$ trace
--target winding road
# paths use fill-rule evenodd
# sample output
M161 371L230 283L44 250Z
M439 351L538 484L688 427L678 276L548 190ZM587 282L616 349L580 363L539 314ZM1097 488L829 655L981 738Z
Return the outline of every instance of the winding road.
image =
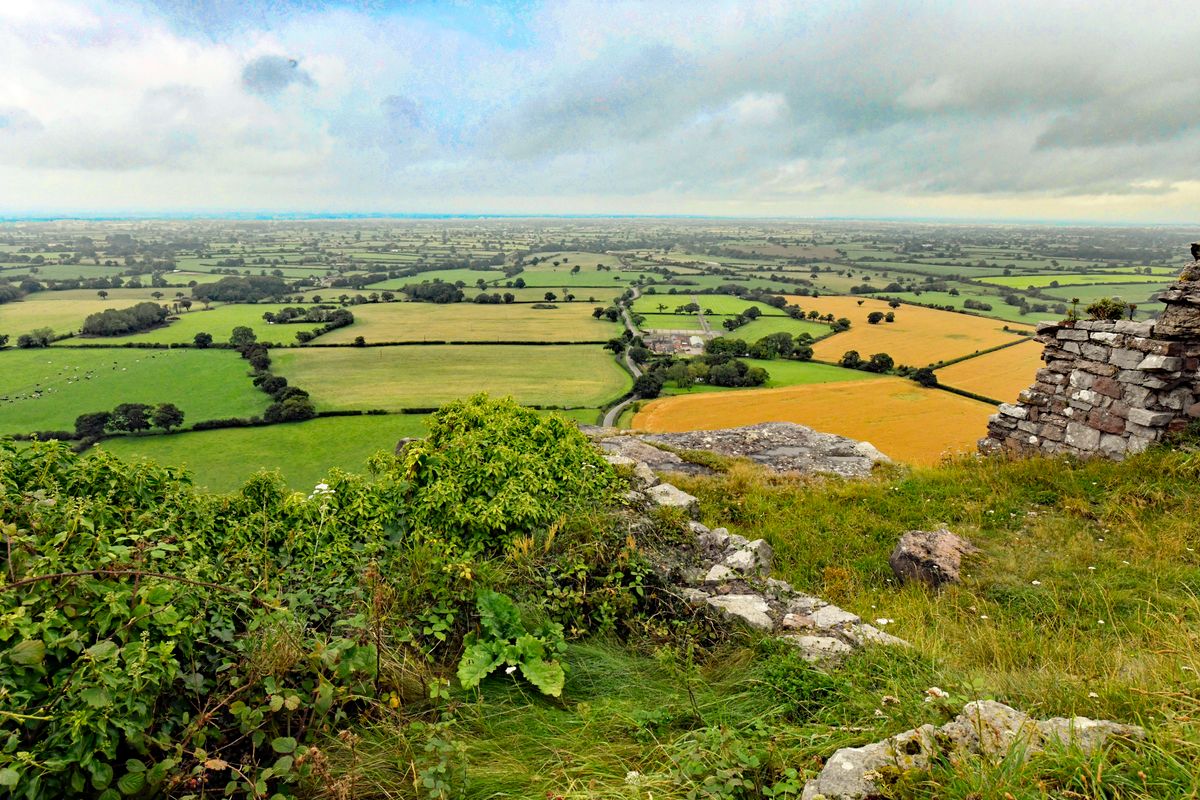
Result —
M603 419L602 425L606 427L614 427L617 420L626 407L640 398L635 393L630 396L607 411ZM638 329L634 324L627 304L621 304L621 311L626 328L634 338L639 335ZM632 359L627 347L623 354L624 363L636 381L642 374L642 371ZM636 287L631 287L634 301L641 296L640 290Z

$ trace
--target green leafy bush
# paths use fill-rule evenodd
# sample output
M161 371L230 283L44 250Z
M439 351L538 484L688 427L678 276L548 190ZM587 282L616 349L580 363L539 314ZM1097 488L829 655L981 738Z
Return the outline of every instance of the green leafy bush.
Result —
M473 551L501 545L518 534L531 532L574 510L595 508L610 502L620 482L612 469L574 424L556 415L542 416L509 398L493 400L482 394L448 404L430 418L428 436L404 448L402 473L409 486L410 518L415 529L435 538L444 538Z
M456 673L463 688L473 688L498 668L506 665L510 673L519 669L521 675L544 694L556 697L561 695L565 679L564 669L556 657L566 649L562 626L556 623L547 623L531 634L522 623L518 609L509 597L493 591L484 591L478 597L477 608L484 637L469 634L465 641L466 648Z

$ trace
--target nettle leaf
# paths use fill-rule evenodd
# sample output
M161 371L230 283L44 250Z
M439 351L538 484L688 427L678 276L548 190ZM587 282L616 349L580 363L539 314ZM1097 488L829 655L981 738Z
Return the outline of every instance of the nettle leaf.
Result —
M94 708L103 708L111 705L112 701L110 694L104 687L91 687L80 692L80 698L88 705Z
M463 688L469 689L478 685L483 679L504 662L503 650L499 643L490 641L477 643L468 647L465 651L457 669L457 676Z
M519 667L522 675L542 693L554 697L560 697L565 681L565 675L562 665L557 661L549 661L539 658L533 658L520 662Z
M44 659L45 653L45 644L39 639L26 639L13 646L7 653L8 659L19 666L33 666L40 665Z
M131 772L122 776L117 783L117 787L123 795L132 795L142 790L145 785L145 774L142 772Z
M85 650L88 655L97 660L105 660L114 657L118 652L120 648L116 643L110 640L103 640L93 645Z

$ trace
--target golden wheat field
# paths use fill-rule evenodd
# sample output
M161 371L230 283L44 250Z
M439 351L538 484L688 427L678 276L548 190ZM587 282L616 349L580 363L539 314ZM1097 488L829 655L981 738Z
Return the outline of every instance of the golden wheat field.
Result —
M804 385L776 389L683 395L651 401L634 418L632 428L657 432L671 432L741 426L773 421L797 422L818 430L868 441L894 460L916 464L936 464L944 455L974 450L976 441L986 435L987 417L995 411L994 406L935 389L925 389L908 380L888 377L870 381Z
M1023 343L948 366L937 371L939 382L945 385L968 391L1003 402L1014 402L1019 392L1028 387L1034 382L1035 373L1042 365L1041 359L1042 345L1034 340Z
M851 329L818 342L814 348L814 358L826 361L838 361L848 350L857 350L864 359L875 353L887 353L898 364L920 367L968 355L1014 341L1015 334L1003 330L1004 322L981 317L903 304L895 310L895 322L870 325L866 319L872 311L893 312L885 301L861 297L829 295L817 298L790 295L787 300L798 305L807 312L814 310L823 315L829 313L852 320Z

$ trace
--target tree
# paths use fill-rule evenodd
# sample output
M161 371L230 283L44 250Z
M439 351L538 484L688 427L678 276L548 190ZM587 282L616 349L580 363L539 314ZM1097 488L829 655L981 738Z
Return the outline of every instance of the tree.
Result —
M891 323L895 322L895 313L890 311L886 313L884 318L886 322Z
M268 407L264 413L264 420L271 423L298 421L310 419L316 416L315 408L312 403L307 397L293 396L281 402L277 402Z
M147 416L152 410L149 405L138 403L125 403L119 405L114 409L110 423L110 427L115 430L134 433L146 430L150 427L150 421Z
M169 403L164 403L155 408L153 414L153 424L158 427L168 432L173 428L178 427L184 422L184 414L176 405Z
M548 302L553 302L556 298L556 294L552 292L546 292L544 295L544 299Z
M356 347L366 347L366 342L364 336L361 335L354 337L353 344Z
M0 334L0 349L6 346L9 339L9 334Z
M604 349L610 350L615 354L619 354L625 350L625 342L619 338L612 338L604 345Z
M503 300L504 304L512 304L515 300L515 296L512 292L507 292L503 294Z
M921 367L911 374L911 379L924 387L931 388L938 386L938 379L933 370L927 367Z
M96 293L102 300L106 300L109 294L106 290L100 290Z
M843 357L839 361L840 366L851 369L860 369L864 363L859 353L855 350L851 350L844 353Z
M77 436L82 439L97 439L103 436L112 416L109 411L86 413L78 416L75 421L75 431Z
M238 326L233 329L230 338L230 344L237 349L243 349L257 342L257 336L251 328L244 326Z
M878 353L872 355L866 363L862 365L862 369L875 373L885 373L890 371L894 365L894 361L887 353Z
M873 311L868 314L867 320L869 324L875 325L884 320L884 313L879 311Z
M633 391L638 395L644 398L655 398L660 394L665 381L662 372L651 372L645 373L637 378L634 384Z
M164 295L164 293L160 291L155 291L150 294L154 297L156 301L160 300Z
M593 309L592 316L596 319L600 319L605 313L605 309L602 307L596 307Z
M212 335L206 332L199 332L194 335L193 341L196 348L201 349L206 349L212 344L213 340Z

